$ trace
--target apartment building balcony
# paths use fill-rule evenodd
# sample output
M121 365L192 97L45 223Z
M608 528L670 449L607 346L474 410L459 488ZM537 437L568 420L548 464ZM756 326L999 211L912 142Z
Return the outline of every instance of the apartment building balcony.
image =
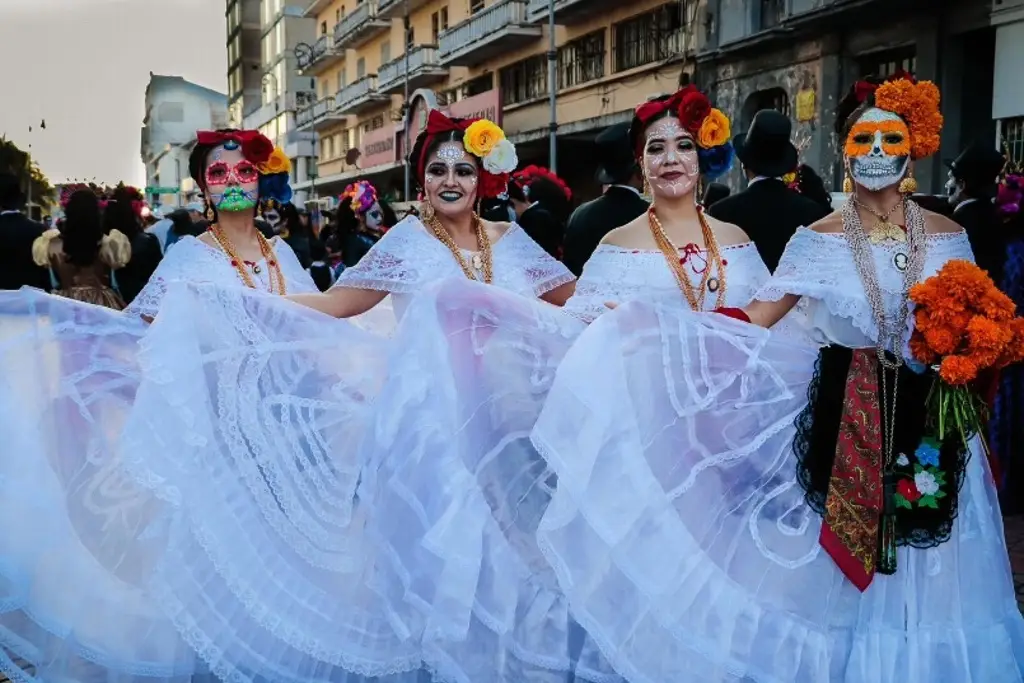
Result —
M573 25L593 16L593 13L613 4L610 0L555 0L554 5L555 19L557 23L565 25ZM549 0L529 0L527 8L527 21L532 24L542 24L547 22L550 5Z
M408 55L408 77L410 91L422 87L428 87L447 78L449 70L440 64L436 46L428 45L421 45L412 48ZM402 92L405 85L406 63L406 55L403 54L381 66L377 73L378 92L390 94Z
M429 0L378 0L378 16L386 19L399 18L404 16L406 9L406 3L408 3L408 10L410 14L429 3Z
M336 109L349 114L357 114L361 112L378 106L384 102L390 102L390 95L380 92L377 85L378 79L376 74L368 74L339 91L336 97Z
M333 36L323 35L309 48L297 48L296 53L298 70L305 75L314 75L333 62L335 58L339 59L344 56L342 51L336 49Z
M542 26L532 25L527 21L527 0L504 0L490 6L439 35L438 56L442 65L473 66L493 58L502 53L517 49L534 42L542 35Z
M334 36L335 48L339 50L357 48L373 37L390 28L391 24L390 20L379 17L377 9L378 5L377 0L365 0L351 12L344 16L334 29Z
M317 130L346 120L347 116L337 105L336 96L323 98L312 105L298 111L296 115L296 126L298 130L304 131Z

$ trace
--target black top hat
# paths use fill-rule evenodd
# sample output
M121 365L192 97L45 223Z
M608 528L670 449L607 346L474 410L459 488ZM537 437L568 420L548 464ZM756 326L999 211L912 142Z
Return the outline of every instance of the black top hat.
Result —
M605 184L622 184L628 182L636 171L636 162L629 140L629 123L619 123L608 127L595 138L599 163L595 176L598 183Z
M945 162L955 179L962 181L967 185L990 185L995 183L997 178L1004 168L1006 160L1002 154L991 146L974 143L969 146L954 160Z
M21 184L21 179L12 173L0 172L0 210L5 210L19 208L24 197Z
M756 113L747 133L740 133L733 137L733 145L737 157L747 169L758 175L768 177L780 177L796 169L798 158L797 150L790 140L792 129L790 118L773 109L765 109Z

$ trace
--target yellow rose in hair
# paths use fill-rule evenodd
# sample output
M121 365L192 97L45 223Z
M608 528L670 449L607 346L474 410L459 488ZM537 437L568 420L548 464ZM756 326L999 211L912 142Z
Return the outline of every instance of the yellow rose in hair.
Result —
M719 146L725 144L729 140L731 135L730 122L728 118L722 111L713 108L708 115L703 121L699 130L697 142L701 147L706 149Z
M484 119L473 122L466 130L463 140L466 150L478 157L483 157L490 153L494 146L506 138L501 128L491 121Z
M264 175L271 175L283 173L289 173L291 170L291 161L281 148L275 148L271 155L266 162L258 167L259 172Z

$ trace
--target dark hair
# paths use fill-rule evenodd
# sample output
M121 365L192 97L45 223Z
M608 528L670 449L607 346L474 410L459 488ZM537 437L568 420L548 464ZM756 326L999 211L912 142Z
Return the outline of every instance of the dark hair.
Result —
M78 190L71 195L65 210L65 220L60 229L63 252L69 263L83 267L91 266L98 257L101 241L106 233L103 226L103 219L96 194L90 190Z
M119 188L113 193L113 197L107 204L103 212L103 220L104 232L108 234L115 229L121 232L131 241L142 232L141 222L136 213L132 202L137 200L137 196L126 189Z
M190 176L197 186L205 193L207 189L205 176L208 164L207 159L211 151L222 144L204 145L196 143L189 156L189 170ZM212 222L217 223L217 209L208 201L207 203L212 214ZM239 133L240 129L227 128L215 130L218 133ZM254 210L255 217L259 210L259 200Z
M188 211L184 209L176 209L167 218L172 221L172 229L174 233L179 236L183 236L192 234L195 228Z
M510 219L510 209L508 201L497 198L482 200L479 213L481 218L494 222L508 222ZM511 188L511 182L509 187Z
M423 189L426 163L430 156L440 145L450 142L457 142L462 143L464 132L460 130L449 131L432 136L428 136L425 129L419 133L407 159L412 166L421 190ZM464 119L454 118L450 119L457 124L463 123ZM479 169L481 163L474 155L469 156L474 159Z
M572 204L561 187L550 179L542 177L532 178L528 185L529 200L537 202L550 213L564 226L567 222L572 211Z
M812 168L806 164L801 164L796 171L798 188L801 195L818 203L824 207L830 209L832 208L832 198L830 193L826 190L823 179Z
M836 118L834 127L840 150L853 125L867 109L875 107L875 95L872 90L863 101L859 100L857 94L857 83L854 84L836 106ZM858 82L865 82L875 86L883 84L886 80L879 76L872 75L862 79Z
M387 201L383 199L378 199L378 203L381 209L382 215L382 223L387 229L395 226L399 220L395 211Z
M0 172L0 209L7 210L16 210L20 208L24 197L23 196L20 177L14 174L6 172Z
M291 235L304 235L312 237L313 233L311 225L303 225L300 219L300 212L294 204L290 202L283 205L279 205L279 212L281 217L282 223Z

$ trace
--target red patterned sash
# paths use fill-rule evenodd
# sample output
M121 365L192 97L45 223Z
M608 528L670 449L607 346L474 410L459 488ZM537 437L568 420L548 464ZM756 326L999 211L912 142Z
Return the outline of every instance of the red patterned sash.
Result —
M853 349L845 386L843 406L833 466L827 493L824 518L819 541L843 572L859 590L864 591L870 585L877 568L880 520L883 509L883 480L882 465L883 437L878 374L878 359L874 349Z

